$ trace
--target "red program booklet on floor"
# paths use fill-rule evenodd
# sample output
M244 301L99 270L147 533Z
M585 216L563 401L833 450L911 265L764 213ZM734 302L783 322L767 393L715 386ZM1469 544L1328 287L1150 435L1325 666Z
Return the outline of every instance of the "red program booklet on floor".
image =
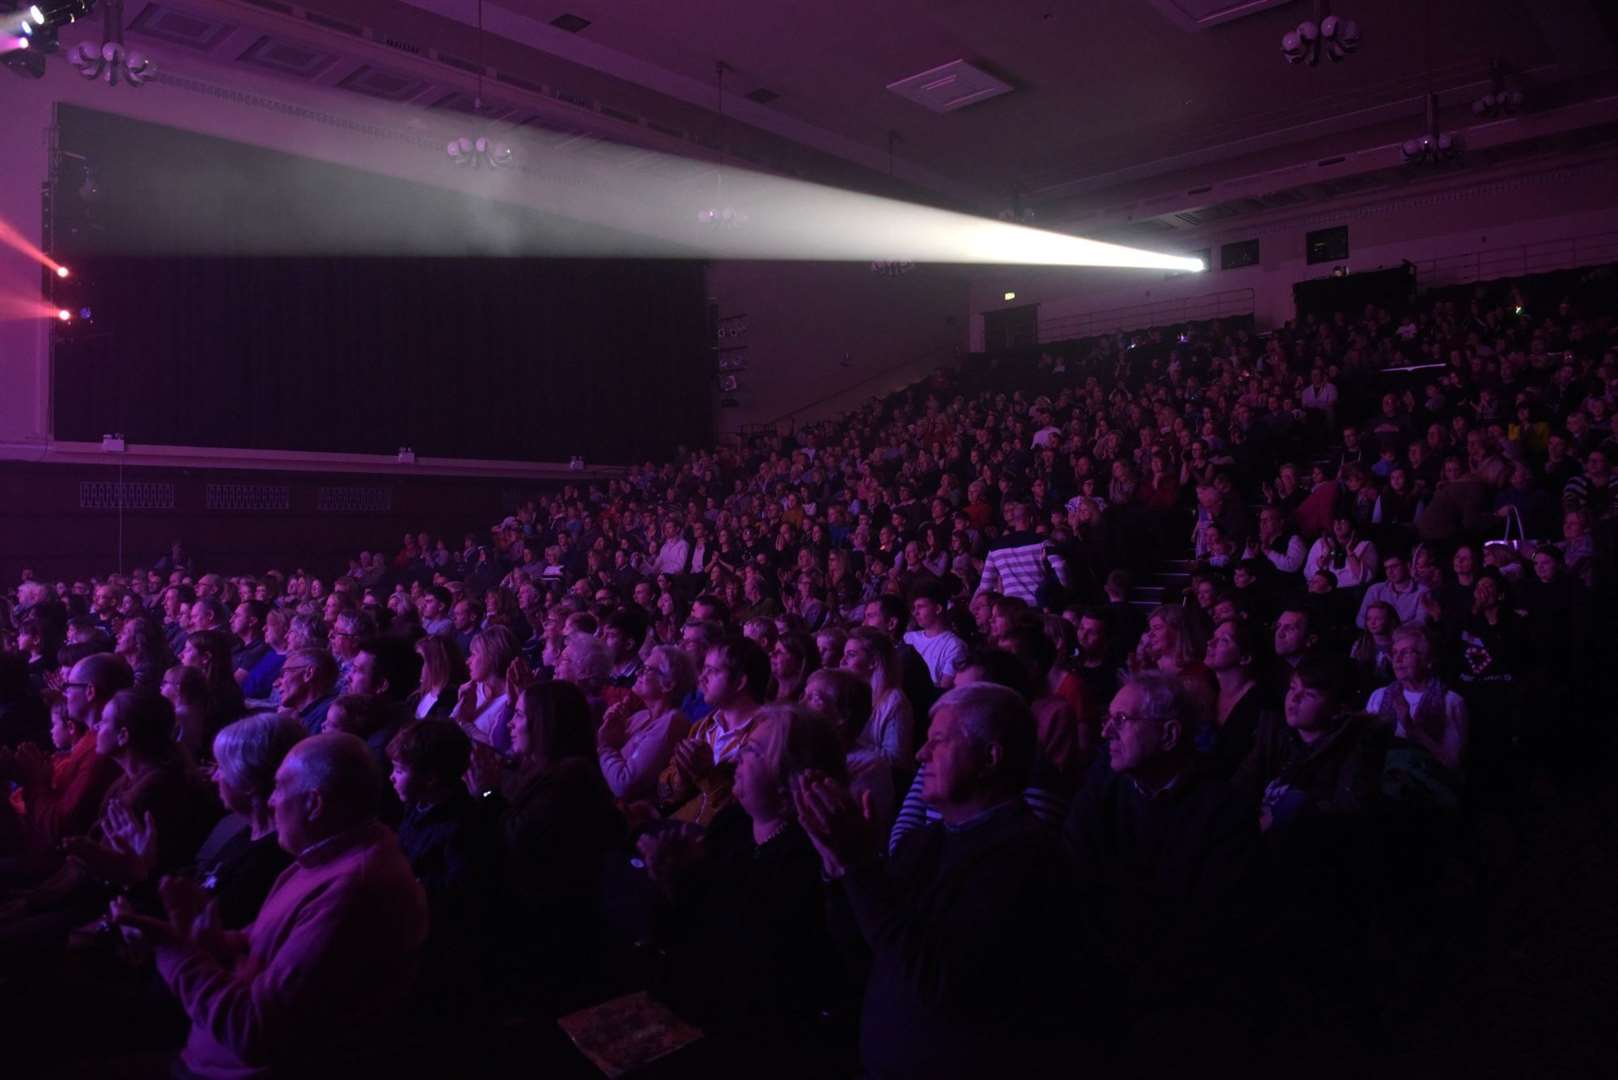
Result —
M559 1019L558 1023L577 1047L609 1078L621 1077L682 1048L702 1037L701 1030L683 1021L669 1009L642 991L581 1010Z

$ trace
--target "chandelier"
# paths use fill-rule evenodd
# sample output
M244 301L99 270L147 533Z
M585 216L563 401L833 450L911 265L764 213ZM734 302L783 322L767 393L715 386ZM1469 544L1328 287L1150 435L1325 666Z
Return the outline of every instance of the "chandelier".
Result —
M1315 18L1301 21L1296 28L1283 35L1281 46L1283 57L1288 64L1308 63L1311 67L1317 64L1323 50L1334 64L1357 50L1361 41L1359 25L1352 19L1341 19L1328 11L1328 0L1316 0Z
M460 135L447 144L447 154L452 164L460 168L497 170L513 164L514 154L511 147L503 141L493 140L482 134ZM478 58L476 82L472 111L475 116L481 116L483 112L481 93L485 67L484 56L483 3L478 0L477 10Z
M486 136L463 136L450 140L447 146L447 151L453 165L475 169L482 168L496 169L508 166L513 162L514 155L510 146L503 142L489 140ZM477 102L474 107L480 109L481 103Z
M1436 103L1436 96L1430 91L1426 96L1426 132L1420 136L1407 139L1401 144L1401 153L1406 164L1419 166L1441 164L1458 156L1461 149L1454 132L1441 132L1438 127Z
M747 223L748 218L745 212L728 205L705 207L698 212L698 223L718 228L739 228Z
M156 72L148 58L138 51L127 49L123 39L123 0L103 0L104 41L98 46L89 42L82 42L69 49L67 60L88 80L102 79L110 86L116 86L121 80L133 87L139 87Z
M726 202L723 186L724 170L728 164L728 127L724 102L724 76L729 66L722 61L716 61L715 67L719 126L720 167L715 176L715 198L713 203L698 210L697 219L699 224L715 229L737 229L747 224L748 216L746 212Z
M1489 70L1491 89L1473 102L1472 110L1475 116L1494 118L1515 114L1523 106L1525 98L1522 90L1509 79L1505 62L1498 58L1490 61Z

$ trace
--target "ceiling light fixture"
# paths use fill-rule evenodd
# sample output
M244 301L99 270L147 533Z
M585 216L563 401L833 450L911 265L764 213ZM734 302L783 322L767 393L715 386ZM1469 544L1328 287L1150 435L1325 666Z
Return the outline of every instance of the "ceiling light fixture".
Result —
M1012 201L1008 207L1002 209L997 216L1000 221L1023 225L1032 225L1037 216L1033 208L1025 204L1023 192L1019 190L1013 194Z
M913 271L916 265L914 261L902 259L894 260L874 260L870 265L871 272L881 276L898 277ZM887 136L888 162L888 173L891 184L894 177L894 146L901 138L897 132L890 130Z
M461 135L447 143L447 152L452 164L462 168L494 170L510 166L515 158L512 149L506 142L490 139L485 134ZM478 64L476 78L476 89L473 101L473 115L481 117L483 110L481 95L485 68L484 53L483 2L478 0L477 8Z
M714 203L699 210L697 216L699 224L716 228L738 228L746 224L748 219L746 212L728 204L725 199L723 187L723 174L728 162L728 127L724 107L724 76L729 67L722 61L716 61L717 110L719 115L721 167L716 174L716 189Z
M127 49L123 39L123 0L103 0L104 40L99 46L89 42L81 42L68 51L67 60L88 80L102 79L110 86L116 86L122 80L132 87L138 88L156 72L151 61L139 51ZM93 4L78 4L87 10Z
M1510 76L1503 59L1497 58L1490 61L1489 69L1491 89L1472 103L1473 114L1480 117L1496 118L1515 114L1524 104L1524 95L1514 78Z
M1339 17L1329 12L1329 0L1316 0L1314 18L1301 21L1296 28L1283 35L1281 46L1283 57L1288 64L1306 63L1311 66L1317 65L1322 51L1335 63L1358 50L1361 41L1360 28L1355 20Z
M1452 160L1460 154L1459 137L1453 132L1440 132L1439 126L1431 56L1432 38L1432 2L1428 0L1424 5L1425 21L1424 48L1427 84L1425 99L1424 131L1420 136L1407 139L1401 144L1401 154L1406 164L1414 166L1436 166Z
M1440 132L1438 127L1435 95L1430 92L1426 95L1426 130L1421 136L1407 139L1401 144L1401 152L1406 165L1437 165L1455 158L1460 152L1458 136L1453 132Z

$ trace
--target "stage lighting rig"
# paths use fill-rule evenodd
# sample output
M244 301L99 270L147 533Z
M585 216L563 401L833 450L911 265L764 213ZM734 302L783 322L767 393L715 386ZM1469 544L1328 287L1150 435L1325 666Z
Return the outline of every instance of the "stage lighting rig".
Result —
M54 263L54 269L47 267L44 274L44 290L47 302L55 311L55 335L57 340L66 341L78 340L96 331L96 312L93 305L93 284L78 273L61 263Z
M1314 18L1301 21L1296 28L1283 35L1281 48L1285 61L1290 64L1307 63L1311 66L1316 66L1323 51L1334 64L1358 50L1361 40L1360 28L1355 20L1330 14L1328 0L1316 0Z
M24 9L24 17L30 21L35 28L58 27L71 24L87 16L96 8L97 0L39 0Z

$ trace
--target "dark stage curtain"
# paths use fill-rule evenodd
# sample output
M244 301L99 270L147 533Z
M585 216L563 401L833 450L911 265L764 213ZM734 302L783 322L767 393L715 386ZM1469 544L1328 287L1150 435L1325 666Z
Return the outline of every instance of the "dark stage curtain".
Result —
M420 455L557 461L577 452L596 462L632 462L667 456L677 444L703 444L709 435L703 275L700 263L590 260L355 258L229 259L171 257L92 259L78 267L95 288L96 336L55 348L55 437L90 441L117 430L136 443L383 453L408 445Z
M64 105L57 112L62 156L52 203L57 253L75 269L71 306L91 305L95 322L53 348L55 437L91 441L113 431L139 443L384 453L409 445L420 455L555 461L576 453L605 464L668 458L675 447L711 440L710 367L703 265L622 233L496 201ZM555 240L558 250L590 250L597 258L497 257L501 239L516 236ZM662 258L607 257L630 253L677 256Z

